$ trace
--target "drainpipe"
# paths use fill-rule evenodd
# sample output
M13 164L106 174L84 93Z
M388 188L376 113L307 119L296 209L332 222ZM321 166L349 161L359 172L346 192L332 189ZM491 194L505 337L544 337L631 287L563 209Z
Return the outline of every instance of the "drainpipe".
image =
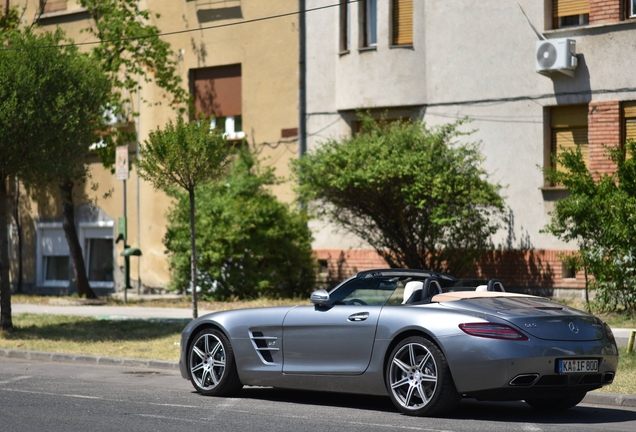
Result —
M307 149L306 136L306 12L305 0L299 0L298 5L299 3L299 115L298 138L299 146L298 157L301 158L305 154Z

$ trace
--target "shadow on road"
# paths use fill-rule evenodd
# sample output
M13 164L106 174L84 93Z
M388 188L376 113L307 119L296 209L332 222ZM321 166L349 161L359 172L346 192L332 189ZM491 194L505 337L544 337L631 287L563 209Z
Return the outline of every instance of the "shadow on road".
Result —
M487 402L470 399L463 399L457 409L446 417L450 419L506 422L510 423L569 424L590 424L631 422L636 421L636 411L614 407L597 407L581 405L566 411L556 412L547 412L534 409L520 401L514 402ZM399 413L388 397L288 390L265 388L244 388L240 394L241 398L256 400L263 400L308 405L330 406L344 408Z

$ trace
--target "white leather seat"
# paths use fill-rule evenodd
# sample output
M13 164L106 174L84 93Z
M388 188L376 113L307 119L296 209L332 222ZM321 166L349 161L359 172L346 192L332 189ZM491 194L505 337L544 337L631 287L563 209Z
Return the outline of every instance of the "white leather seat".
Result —
M415 292L419 290L421 291L423 287L423 282L419 281L410 281L405 285L402 304L406 304L406 303L412 295Z
M487 285L478 285L480 286L476 287L475 291L487 291Z

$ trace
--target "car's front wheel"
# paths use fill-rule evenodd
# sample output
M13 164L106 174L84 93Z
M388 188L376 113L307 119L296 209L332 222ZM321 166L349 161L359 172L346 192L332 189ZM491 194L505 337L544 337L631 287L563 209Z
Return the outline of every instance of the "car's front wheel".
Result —
M425 415L429 416L440 415L450 412L457 406L461 397L456 390L445 356L435 344L423 337L417 336L412 336L401 341L392 351L386 370L386 383L389 394L396 407L402 412L408 415L421 416Z
M579 404L583 400L586 395L586 391L578 391L565 396L556 398L543 398L527 399L525 400L527 404L536 409L546 411L559 411L571 408Z
M239 379L233 352L229 341L222 332L214 329L204 329L194 337L188 351L188 370L191 382L198 392L205 395L222 396L231 395L241 389L242 385Z

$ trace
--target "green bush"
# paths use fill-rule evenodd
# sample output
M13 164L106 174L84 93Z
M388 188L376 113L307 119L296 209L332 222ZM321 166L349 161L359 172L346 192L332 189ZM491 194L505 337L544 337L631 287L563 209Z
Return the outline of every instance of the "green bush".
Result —
M315 262L311 247L311 234L308 228L306 215L278 201L266 187L277 183L272 169L259 171L254 158L248 151L241 151L231 167L227 176L219 181L203 184L196 189L197 202L196 215L198 287L203 295L220 300L233 298L246 299L262 296L277 297L306 296L313 289L315 282ZM189 283L190 256L189 210L187 194L180 194L178 202L168 215L169 225L164 241L169 254L173 274L171 288L182 291Z

